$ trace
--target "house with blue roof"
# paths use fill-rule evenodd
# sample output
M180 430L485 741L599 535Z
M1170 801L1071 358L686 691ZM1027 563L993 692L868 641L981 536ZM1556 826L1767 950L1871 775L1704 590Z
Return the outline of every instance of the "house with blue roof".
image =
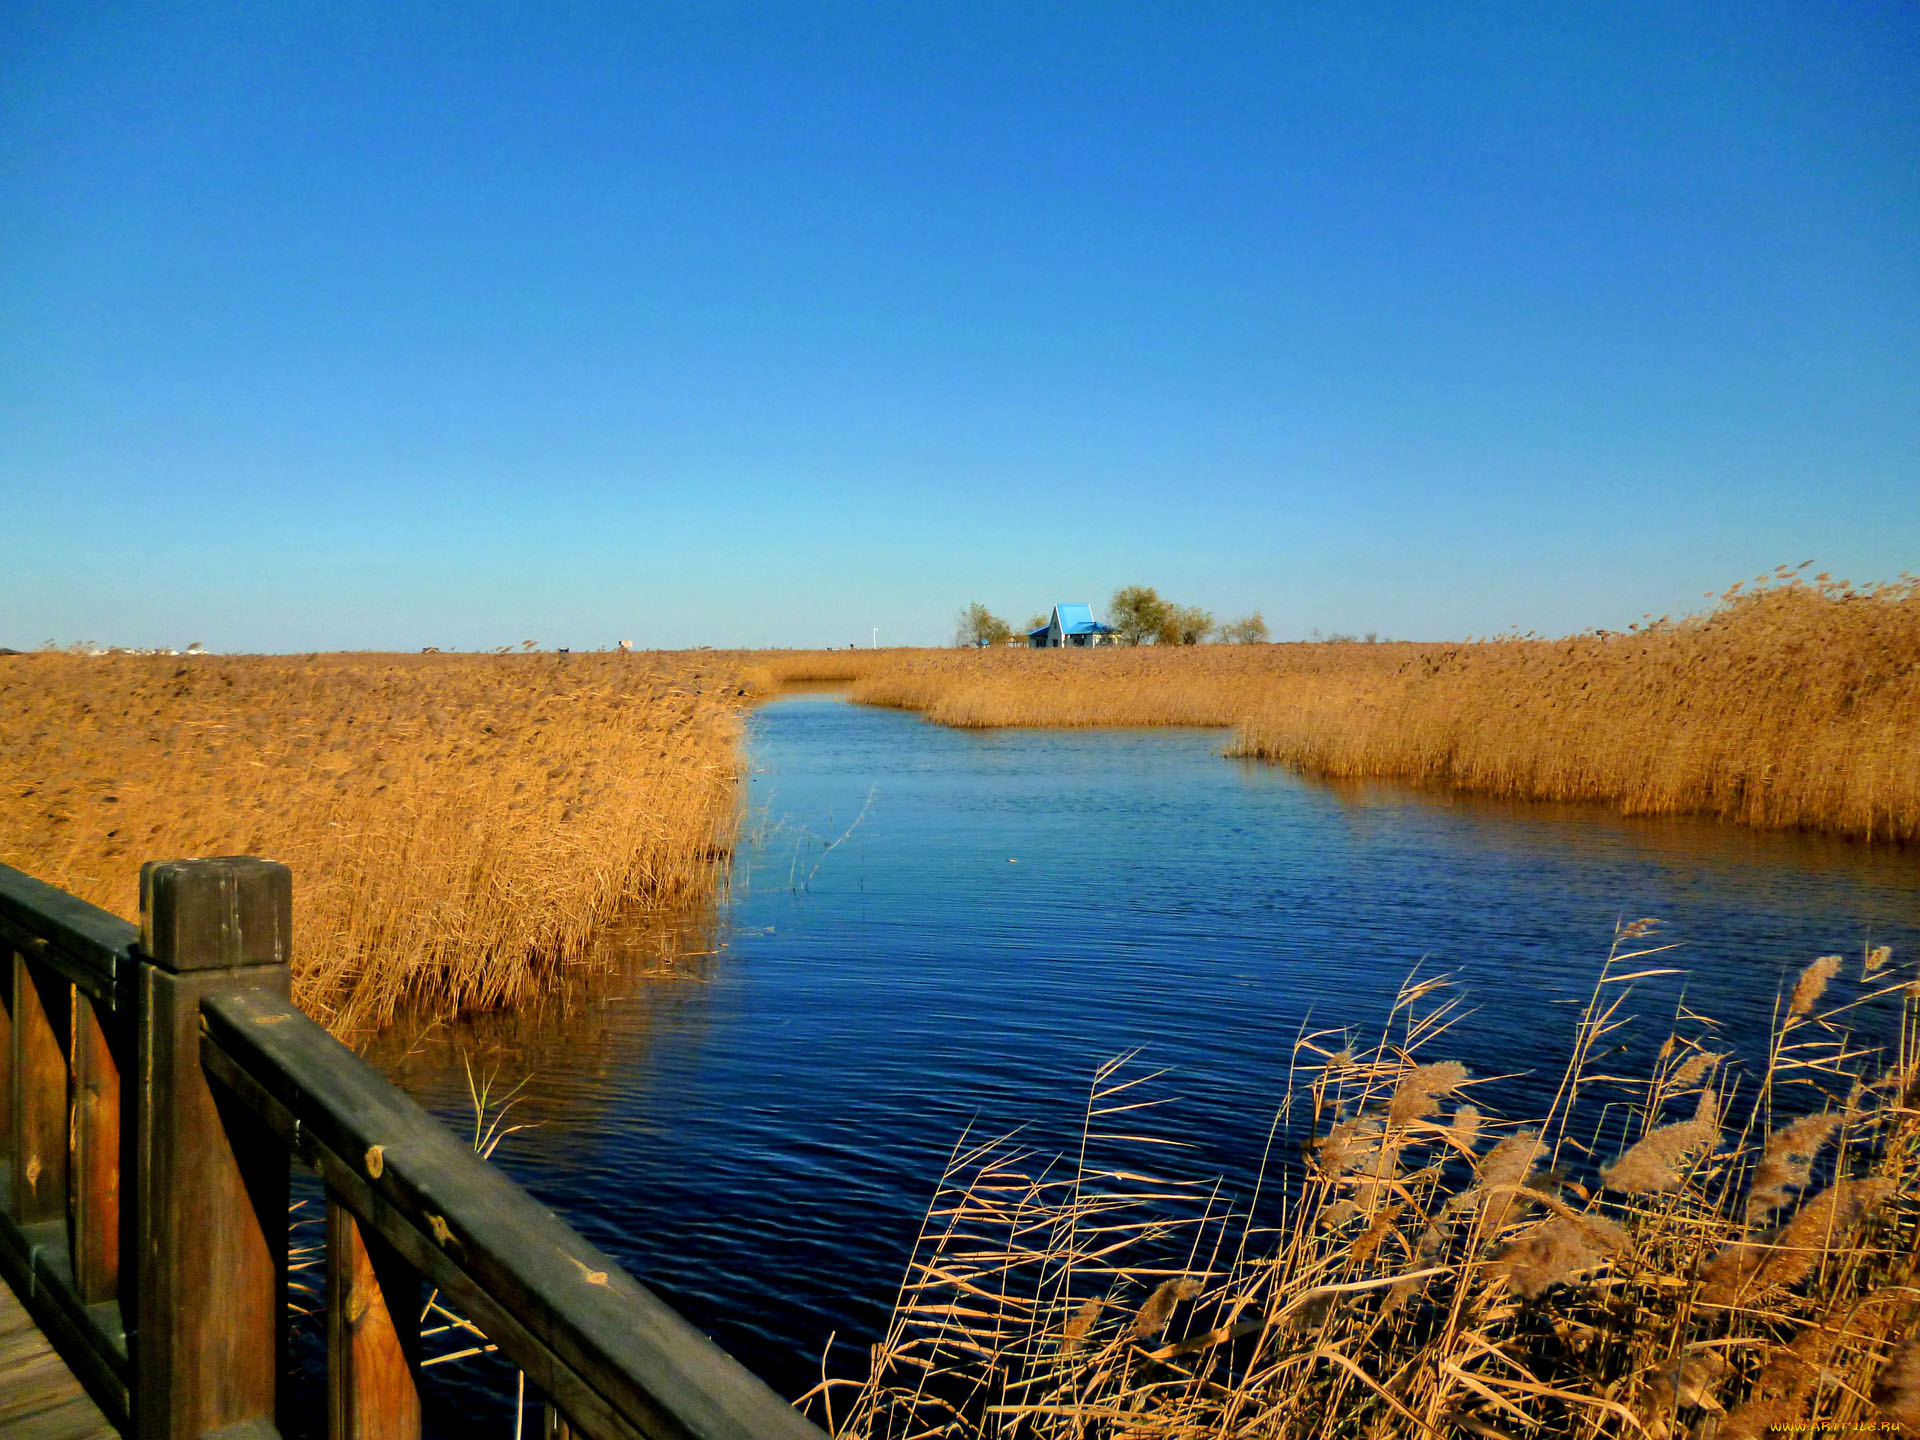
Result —
M1030 632L1028 638L1030 648L1082 647L1112 643L1112 628L1094 619L1089 604L1058 603L1054 606L1047 624Z

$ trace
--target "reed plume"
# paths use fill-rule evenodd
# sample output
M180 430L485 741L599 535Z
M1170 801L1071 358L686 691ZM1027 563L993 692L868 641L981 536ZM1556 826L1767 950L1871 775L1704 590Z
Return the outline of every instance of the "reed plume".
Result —
M1399 1082L1388 1110L1387 1123L1390 1128L1400 1128L1431 1113L1437 1106L1440 1098L1466 1082L1467 1072L1465 1065L1452 1061L1418 1066L1407 1072Z
M1571 1282L1578 1276L1606 1263L1610 1257L1628 1248L1628 1237L1618 1224L1602 1216L1553 1216L1536 1224L1500 1248L1486 1264L1486 1272L1493 1280L1504 1281L1515 1294L1532 1300L1553 1285Z
M1692 1157L1719 1141L1719 1125L1712 1119L1697 1118L1653 1129L1610 1166L1602 1170L1601 1179L1607 1189L1630 1194L1664 1193L1680 1186Z
M1184 1277L1177 1277L1163 1282L1155 1288L1137 1314L1132 1332L1136 1339L1155 1339L1163 1333L1177 1305L1198 1295L1202 1289L1198 1281Z
M1723 1053L1699 1051L1692 1055L1677 1068L1671 1077L1670 1084L1677 1089L1683 1089L1699 1082L1715 1066L1728 1057Z
M1829 955L1816 960L1804 970L1795 985L1790 997L1789 1014L1793 1016L1803 1016L1811 1013L1817 1005L1828 984L1839 969L1842 961L1839 955Z
M1912 1424L1920 1393L1912 1284L1920 1240L1920 1109L1902 1102L1920 1074L1920 1002L1907 995L1890 1061L1833 1027L1834 1014L1780 1018L1830 1037L1767 1050L1774 1079L1831 1083L1833 1106L1764 1131L1767 1095L1705 1089L1687 1120L1658 1123L1674 1087L1661 1068L1684 1045L1720 1064L1735 1058L1674 1038L1642 1084L1609 1077L1642 1111L1640 1141L1604 1172L1584 1157L1611 1099L1570 1104L1484 1148L1481 1114L1422 1124L1432 1098L1467 1081L1462 1067L1419 1064L1408 1041L1386 1034L1334 1064L1304 1066L1279 1106L1284 1126L1310 1125L1302 1146L1283 1134L1272 1153L1310 1161L1262 1184L1284 1197L1270 1216L1219 1205L1217 1187L1155 1179L1123 1155L1062 1160L1041 1180L1008 1183L1009 1160L989 1145L942 1177L896 1310L865 1375L826 1381L855 1397L834 1411L841 1440L1322 1440L1428 1440L1453 1434L1559 1440L1727 1440L1784 1425ZM1802 1200L1785 1226L1756 1233L1746 1221L1811 1183L1810 1157L1838 1141L1849 1172ZM1427 1015L1414 1023L1410 987L1396 1008L1409 1035L1444 1030ZM1585 1051L1577 1045L1560 1093L1573 1094ZM1089 1114L1122 1083L1103 1070Z
M1449 1143L1462 1153L1472 1154L1479 1135L1482 1119L1481 1113L1474 1105L1462 1104L1455 1109L1448 1131Z
M1842 1116L1833 1112L1805 1116L1772 1132L1768 1137L1752 1181L1745 1213L1750 1226L1785 1204L1809 1182L1813 1157L1840 1126Z

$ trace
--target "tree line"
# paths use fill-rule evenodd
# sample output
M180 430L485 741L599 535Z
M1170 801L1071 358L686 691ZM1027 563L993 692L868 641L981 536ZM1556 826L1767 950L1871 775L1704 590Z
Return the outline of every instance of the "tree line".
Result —
M1217 623L1211 613L1202 608L1163 599L1154 587L1134 585L1117 589L1109 603L1107 621L1116 643L1127 645L1193 645L1212 639L1224 643L1252 644L1269 642L1269 631L1260 611L1226 623ZM956 621L955 644L964 647L999 646L1016 637L1014 628L976 601L960 611ZM1019 633L1026 634L1046 626L1050 616L1040 613L1030 618Z

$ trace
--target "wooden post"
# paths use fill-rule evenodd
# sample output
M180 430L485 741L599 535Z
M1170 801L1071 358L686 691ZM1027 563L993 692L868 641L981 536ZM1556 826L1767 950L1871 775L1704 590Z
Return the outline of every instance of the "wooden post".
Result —
M71 1007L72 1118L69 1221L74 1286L82 1302L92 1304L112 1300L118 1292L122 1228L122 1065L109 1040L95 1001L75 991Z
M386 1242L364 1233L351 1213L330 1198L327 1207L329 1440L417 1440L422 1428L417 1379L420 1356L421 1285L417 1274Z
M249 1422L273 1424L284 1337L289 1158L284 1148L252 1115L214 1095L201 1064L201 1000L210 994L260 988L285 996L290 988L291 879L286 866L256 858L148 862L141 869L141 949L137 1004L137 1139L138 1329L135 1350L135 1434L142 1440L196 1440L208 1432Z
M12 966L12 1128L15 1146L13 1174L13 1220L22 1227L49 1221L64 1221L67 1213L68 1131L68 1064L64 1040L72 998L72 984L33 965L23 954L14 954Z

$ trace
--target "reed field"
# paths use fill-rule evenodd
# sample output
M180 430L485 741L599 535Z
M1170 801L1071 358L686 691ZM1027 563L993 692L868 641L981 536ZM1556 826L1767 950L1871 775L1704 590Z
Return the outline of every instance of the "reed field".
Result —
M1024 727L1233 726L1251 705L1278 686L1387 676L1428 648L1416 645L1348 644L1099 648L1086 650L1028 650L1024 649L856 651L753 656L762 685L834 679L848 683L855 702L917 711L933 722L964 728Z
M41 653L0 659L0 860L126 917L137 918L137 867L146 859L256 853L291 865L295 889L294 977L297 1002L344 1035L360 1035L389 1021L403 1004L439 1014L525 1000L620 939L622 916L709 896L736 829L740 711L748 700L733 667L704 655L345 655L199 658Z
M802 1403L842 1440L1296 1437L1634 1437L1739 1440L1806 1431L1920 1434L1920 983L1883 950L1813 961L1781 1001L1766 1054L1732 1054L1710 1020L1681 1007L1647 1074L1613 1075L1611 1057L1630 1028L1633 982L1666 971L1644 921L1624 926L1571 1040L1569 1061L1545 1116L1500 1116L1500 1081L1443 1058L1459 1000L1442 980L1408 985L1372 1044L1343 1031L1300 1036L1263 1167L1266 1195L1231 1205L1215 1187L1157 1179L1168 1136L1141 1132L1154 1080L1115 1060L1094 1077L1079 1154L1048 1158L1009 1142L962 1143L938 1187L884 1338L842 1379L830 1371ZM1898 1044L1869 1053L1846 1031L1851 1012L1899 996Z
M1032 651L858 651L752 657L763 684L798 679L848 681L854 701L916 710L937 723L966 727L1200 725L1233 728L1228 754L1271 760L1314 777L1390 779L1515 799L1599 801L1631 814L1703 814L1762 827L1797 827L1875 840L1920 838L1920 583L1911 579L1869 588L1785 575L1729 591L1711 613L1625 632L1441 644L1347 643Z
M1629 813L1702 813L1763 827L1801 827L1873 839L1911 840L1920 835L1920 584L1909 580L1868 590L1788 582L1731 594L1707 617L1652 625L1636 633L1437 647L1382 681L1347 690L1303 687L1272 695L1241 718L1234 752L1278 761L1311 774L1349 778L1387 776L1508 797L1606 801Z
M1712 613L1627 633L1451 644L1335 643L1044 651L1009 649L576 655L224 657L40 654L0 657L0 859L131 918L141 860L247 852L285 860L296 870L297 982L301 1003L346 1034L380 1027L404 1002L435 1014L523 1000L603 947L616 914L710 895L737 825L740 710L754 698L806 680L848 683L857 702L902 707L955 727L1214 725L1235 731L1227 750L1330 778L1383 778L1519 798L1600 801L1631 813L1702 813L1751 824L1908 841L1920 836L1920 588L1912 579L1867 589L1788 577L1728 594Z

